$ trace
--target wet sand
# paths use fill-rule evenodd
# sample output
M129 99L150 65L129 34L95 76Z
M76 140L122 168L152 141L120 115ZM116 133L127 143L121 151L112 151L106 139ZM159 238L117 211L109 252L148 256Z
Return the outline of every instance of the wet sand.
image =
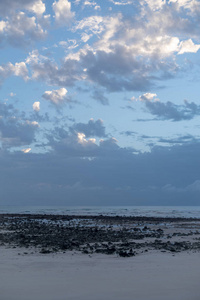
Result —
M1 300L64 300L68 299L73 300L173 300L199 300L200 290L199 282L200 270L200 253L195 253L191 254L186 252L173 255L169 253L149 253L129 258L96 254L90 257L88 255L67 253L52 254L44 255L39 253L31 254L23 254L24 249L21 249L21 255L18 255L20 249L7 249L3 247L0 250L0 282Z
M200 300L200 289L199 281L200 273L200 220L194 219L130 217L83 216L21 215L0 215L0 300L62 300L66 299L79 300Z

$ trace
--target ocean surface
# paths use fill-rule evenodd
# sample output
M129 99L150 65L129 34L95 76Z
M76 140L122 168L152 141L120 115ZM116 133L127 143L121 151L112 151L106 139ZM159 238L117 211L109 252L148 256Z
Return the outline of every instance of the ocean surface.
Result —
M79 206L74 207L72 206L15 206L0 206L0 214L5 213L35 214L49 214L56 215L54 214L63 215L105 215L114 216L118 215L119 216L137 216L160 217L179 217L200 218L200 206L111 206L113 207L103 206L101 207L93 206L88 207L84 206L81 207Z

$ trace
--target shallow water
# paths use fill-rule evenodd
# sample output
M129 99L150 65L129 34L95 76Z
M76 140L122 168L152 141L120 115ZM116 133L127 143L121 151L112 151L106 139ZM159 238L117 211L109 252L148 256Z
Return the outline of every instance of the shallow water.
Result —
M37 206L0 206L0 213L12 213L35 214L43 214L74 215L104 215L117 216L115 215L124 216L137 216L160 217L181 217L200 218L200 206L116 206L108 207L104 206L100 207L94 206L81 206L83 207L77 206L76 207L70 206Z

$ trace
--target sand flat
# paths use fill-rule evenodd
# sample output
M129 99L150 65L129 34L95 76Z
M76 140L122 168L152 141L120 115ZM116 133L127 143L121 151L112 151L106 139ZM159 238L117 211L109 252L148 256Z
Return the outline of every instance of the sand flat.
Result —
M200 300L200 286L199 282L200 272L200 253L191 253L184 252L173 255L169 253L157 253L155 252L139 255L135 257L127 258L118 257L115 255L109 255L95 254L91 256L77 253L73 255L71 252L45 255L38 253L34 253L22 254L28 250L20 249L7 249L1 246L0 251L0 299L5 300L104 300L193 300Z

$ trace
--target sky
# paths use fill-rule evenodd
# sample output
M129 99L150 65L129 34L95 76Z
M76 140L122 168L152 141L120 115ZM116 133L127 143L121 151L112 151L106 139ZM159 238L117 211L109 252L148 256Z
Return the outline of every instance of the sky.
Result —
M0 0L0 191L0 205L110 205L200 205L200 87L200 1L193 0L36 0Z

